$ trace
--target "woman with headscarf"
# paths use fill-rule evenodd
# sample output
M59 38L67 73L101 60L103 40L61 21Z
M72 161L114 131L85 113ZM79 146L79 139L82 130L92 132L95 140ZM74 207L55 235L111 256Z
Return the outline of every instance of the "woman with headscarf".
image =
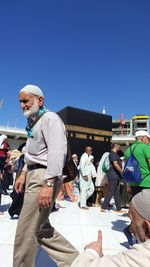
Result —
M0 208L1 206L1 197L3 192L2 185L1 180L2 182L2 175L0 171ZM0 211L0 215L2 215L4 213Z
M2 183L2 177L3 179L2 175L4 168L7 155L7 151L8 151L7 147L9 147L7 141L7 136L3 134L0 137L0 206L1 204L1 197L3 192ZM4 213L0 212L0 216L1 215Z
M1 199L1 195L3 192L2 185L3 173L5 166L7 157L7 153L9 150L9 145L7 140L7 136L4 134L3 133L0 137L0 201Z
M7 139L7 136L4 134L3 133L0 137L0 171L2 172L4 169L5 164L7 156L7 153L9 150L10 149L9 146Z

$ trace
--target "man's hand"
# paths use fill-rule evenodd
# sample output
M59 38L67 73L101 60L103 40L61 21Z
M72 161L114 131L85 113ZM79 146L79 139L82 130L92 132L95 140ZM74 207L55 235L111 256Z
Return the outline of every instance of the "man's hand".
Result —
M113 161L113 165L115 168L120 174L121 176L122 174L122 170L117 161Z
M15 183L15 190L18 194L19 193L23 192L26 179L25 175L23 175L21 174L17 179Z
M45 208L49 207L52 203L53 197L53 187L49 187L45 184L44 184L41 189L39 197L39 204L40 208Z
M102 257L103 256L102 249L102 232L100 231L98 231L98 236L97 241L91 243L85 246L85 249L89 249L87 248L95 250L99 255L100 256Z
M88 176L86 175L82 177L84 178L83 179L86 181L88 181Z

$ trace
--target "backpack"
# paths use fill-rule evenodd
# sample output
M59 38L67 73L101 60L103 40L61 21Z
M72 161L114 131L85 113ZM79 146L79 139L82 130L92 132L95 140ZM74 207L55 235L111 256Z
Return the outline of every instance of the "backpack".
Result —
M135 151L136 145L133 150L132 152L130 147L130 149L131 153L125 164L124 169L122 175L124 181L127 182L132 182L137 183L141 182L142 179L140 169L139 164L136 158L133 153Z
M102 170L105 174L106 173L109 171L111 164L110 163L109 154L108 154L105 159L102 165Z

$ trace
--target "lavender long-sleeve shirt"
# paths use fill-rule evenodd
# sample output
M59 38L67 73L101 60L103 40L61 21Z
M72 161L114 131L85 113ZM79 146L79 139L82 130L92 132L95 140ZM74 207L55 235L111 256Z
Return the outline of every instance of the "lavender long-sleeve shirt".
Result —
M61 178L62 174L62 170L65 162L67 150L67 146L66 133L65 127L61 119L56 113L49 111L44 114L33 127L32 136L34 137L29 137L27 140L25 152L25 165L23 170L26 171L27 169L27 165L38 163L46 166L46 170L44 180L57 176Z

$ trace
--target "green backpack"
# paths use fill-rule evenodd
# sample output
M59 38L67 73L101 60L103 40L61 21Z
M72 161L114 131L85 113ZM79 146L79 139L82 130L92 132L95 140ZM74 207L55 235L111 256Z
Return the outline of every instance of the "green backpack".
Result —
M110 162L109 157L109 153L108 155L105 159L102 165L102 170L105 174L106 173L109 171L111 165Z

